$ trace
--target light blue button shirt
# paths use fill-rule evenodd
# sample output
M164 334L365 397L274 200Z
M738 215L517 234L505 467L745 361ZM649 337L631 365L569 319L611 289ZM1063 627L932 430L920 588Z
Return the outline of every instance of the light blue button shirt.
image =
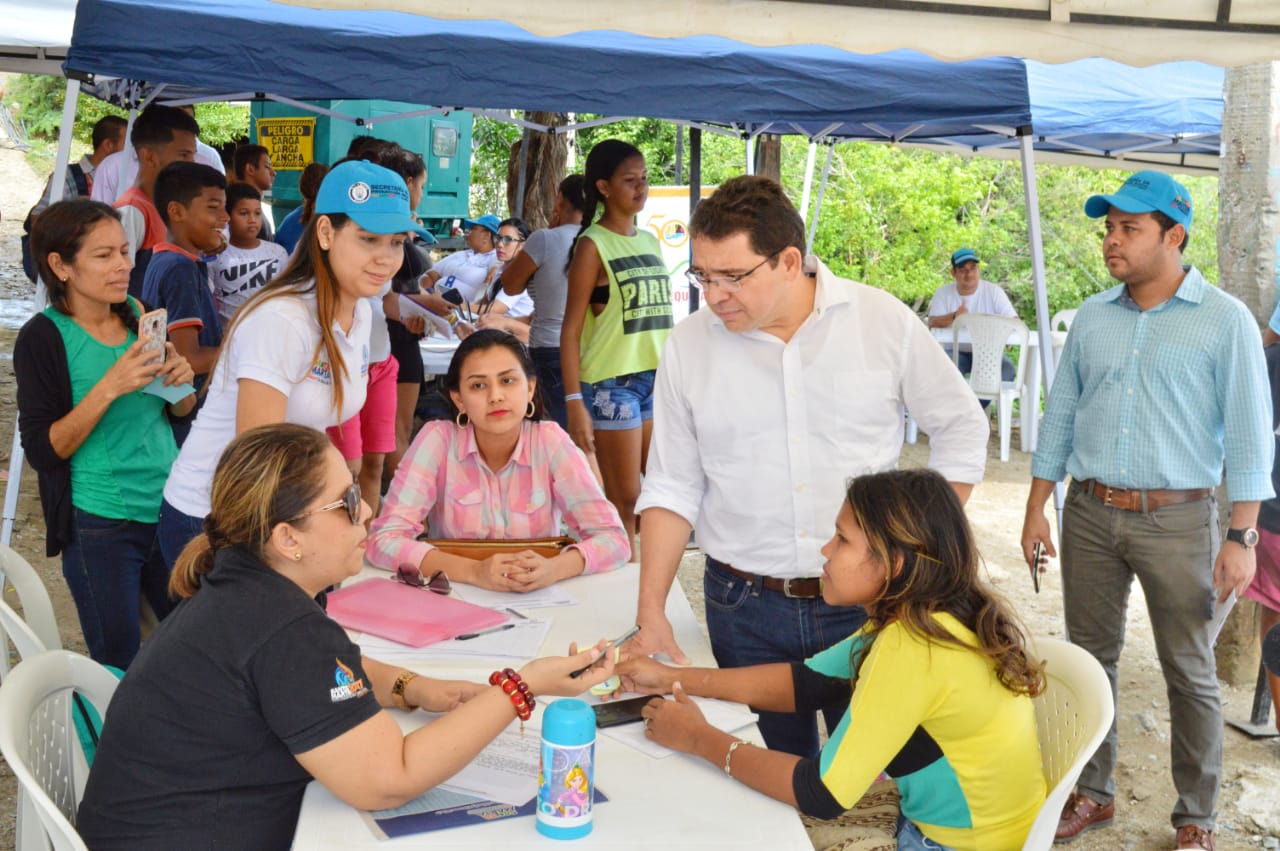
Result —
M1270 476L1274 450L1270 393L1259 328L1242 302L1209 284L1195 267L1190 267L1173 298L1149 310L1141 310L1122 285L1087 299L1074 320L1047 404L1031 472L1036 477L1059 482L1067 473L1076 479L1095 479L1115 487L1150 489L1215 488L1221 480L1225 461L1228 498L1237 503L1274 497Z

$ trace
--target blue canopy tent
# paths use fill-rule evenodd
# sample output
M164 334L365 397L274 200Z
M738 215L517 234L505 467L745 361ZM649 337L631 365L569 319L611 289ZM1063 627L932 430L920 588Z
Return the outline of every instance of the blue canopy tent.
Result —
M1111 155L1153 145L1177 156L1216 149L1221 112L1222 71L1184 62L1188 82L1157 103L1135 100L1149 92L1168 92L1166 69L1139 70L1097 59L1054 67L1012 58L988 58L948 64L908 50L865 56L822 45L758 47L715 36L657 38L600 30L547 37L532 35L511 22L440 20L402 12L306 8L259 0L207 0L197 5L158 0L79 0L65 68L69 90L55 169L65 171L76 96L83 81L93 93L120 96L132 109L155 97L179 101L269 98L284 101L382 97L471 110L510 119L509 108L663 118L718 132L740 134L750 144L762 132L801 134L812 140L805 204L816 143L856 139L920 143L985 153L1015 146L1023 164L1040 327L1047 336L1047 306L1032 157L1033 147ZM16 474L11 474L2 538L8 540L16 505ZM1172 111L1170 101L1191 99L1205 108L1194 120ZM1124 107L1104 116L1092 109L1111 95ZM1148 72L1160 78L1159 87L1137 76ZM1050 362L1052 348L1045 339L1040 350Z

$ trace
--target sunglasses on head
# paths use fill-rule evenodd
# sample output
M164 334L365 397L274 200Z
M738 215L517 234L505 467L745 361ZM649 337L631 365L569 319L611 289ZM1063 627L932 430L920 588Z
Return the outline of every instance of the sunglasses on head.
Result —
M451 584L446 574L441 569L425 579L418 567L411 564L402 564L397 569L392 579L413 587L425 589L438 594L447 595L451 594Z
M288 522L293 522L314 514L321 513L341 508L345 508L348 517L353 525L359 524L361 520L361 492L358 482L353 482L343 494L341 499L306 512L290 519Z

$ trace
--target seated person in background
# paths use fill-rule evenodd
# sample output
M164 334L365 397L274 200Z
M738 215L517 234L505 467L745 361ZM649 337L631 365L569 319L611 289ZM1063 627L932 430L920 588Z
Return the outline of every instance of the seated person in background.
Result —
M431 678L366 658L324 610L324 590L361 571L369 510L340 455L322 433L300 425L276 424L247 430L226 447L214 476L211 511L200 534L183 549L170 584L182 601L150 639L114 695L78 813L77 830L94 851L190 848L281 849L290 846L306 784L314 778L347 804L363 810L398 807L455 774L516 719L529 717L528 699L517 703L498 686ZM577 694L612 675L611 658L574 679L569 674L602 659L606 643L573 655L533 660L516 675L532 696ZM406 736L385 707L449 713Z
M275 235L275 242L283 247L291 255L301 236L306 225L314 215L315 199L322 181L329 169L328 165L313 162L306 166L299 177L298 190L302 200L302 204L289 213L278 225Z
M165 239L165 223L153 199L155 183L162 169L171 163L178 161L193 162L199 125L187 112L177 108L153 104L145 109L135 120L130 139L139 159L136 181L113 202L121 215L121 222L125 230L133 266L130 276L129 295L142 299L142 285L153 248Z
M226 211L229 217L229 246L209 263L209 279L223 328L229 324L237 309L254 293L283 270L288 260L288 251L279 244L260 239L259 235L263 222L261 196L258 190L247 183L235 183L226 190Z
M474 220L464 220L466 249L447 256L435 264L422 280L422 286L432 290L409 297L439 316L449 316L457 304L442 297L442 291L454 289L464 302L472 305L478 303L494 279L500 264L497 256L495 240L500 230L500 220L494 214L486 214Z
M457 412L456 421L431 421L422 428L401 461L368 539L368 560L377 567L393 571L403 564L416 565L426 576L443 569L451 580L502 591L531 591L572 576L614 569L630 559L628 542L615 509L603 496L585 457L557 424L541 420L542 413L532 363L523 344L506 332L487 330L474 332L459 345L446 376L449 403ZM492 540L548 537L560 534L562 517L579 541L551 559L529 552L494 555L482 562L446 553L417 538L427 526L432 537Z
M807 660L727 669L675 668L641 656L619 665L624 690L674 695L674 700L654 700L643 710L647 737L667 747L700 756L746 785L819 819L833 819L855 805L882 771L895 780L901 794L899 849L1020 849L1046 796L1032 697L1043 689L1043 675L1008 607L979 578L979 557L964 510L952 488L937 472L916 469L870 474L853 479L836 520L834 537L824 546L823 597L831 605L865 605L870 619L856 634ZM727 699L778 712L810 711L837 698L850 701L848 710L819 755L807 759L743 742L707 724L689 694Z
M954 252L951 259L951 273L954 282L944 285L936 291L930 302L928 324L933 334L951 355L954 338L951 327L958 316L964 313L989 314L1017 318L1017 314L1004 290L997 284L980 279L979 258L972 248L961 248ZM968 375L972 367L972 355L966 335L962 334L958 365L961 373ZM1009 356L1003 356L1001 371L1003 380L1012 381L1016 374L1016 368Z
M532 231L527 222L519 218L510 218L501 223L498 235L495 240L497 257L501 265L495 279L490 287L477 317L476 328L489 328L506 331L518 337L522 343L528 344L534 304L532 297L526 292L511 294L505 293L501 278L508 264L523 251L524 245Z
M236 148L233 157L233 165L234 183L245 183L256 189L260 193L260 200L271 191L276 175L267 149L260 145L242 145ZM262 206L262 225L259 237L266 241L272 241L274 232L273 221L270 205L263 201Z
M160 174L155 185L156 202L167 229L167 241L156 244L144 279L142 300L150 309L163 308L167 310L169 335L176 349L190 363L196 374L196 387L200 388L217 358L222 336L222 327L210 288L207 267L202 255L215 251L223 244L222 232L227 223L225 178L209 166L188 162L169 164Z

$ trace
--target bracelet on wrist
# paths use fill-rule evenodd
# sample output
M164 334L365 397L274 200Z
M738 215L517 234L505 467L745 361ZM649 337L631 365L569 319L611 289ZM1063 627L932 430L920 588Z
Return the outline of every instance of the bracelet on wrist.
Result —
M583 400L583 393L571 393L565 395L564 400L567 402L577 400Z
M408 684L420 675L412 671L406 670L401 672L395 681L391 690L391 697L394 704L400 709L407 711L415 711L419 706L408 703L407 699L405 695L405 690Z
M490 675L488 680L491 685L498 686L510 699L520 721L522 734L524 722L530 719L536 703L533 693L517 672L511 668L506 668L499 671L495 671Z
M460 318L456 311L450 311L446 318L447 321L450 326L456 326L460 320Z
M723 771L727 777L732 778L731 764L731 760L735 750L740 746L745 745L751 745L752 743L742 739L738 739L731 743L726 754L723 765Z

